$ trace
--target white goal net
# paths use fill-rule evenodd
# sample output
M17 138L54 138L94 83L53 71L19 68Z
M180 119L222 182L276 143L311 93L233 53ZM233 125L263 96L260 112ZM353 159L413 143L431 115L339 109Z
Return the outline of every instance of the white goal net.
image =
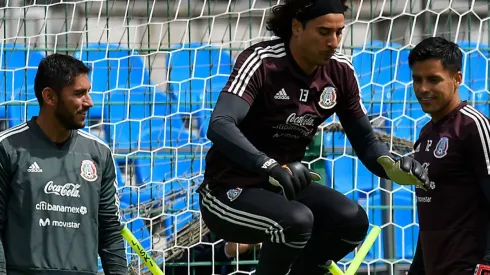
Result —
M166 274L252 274L260 248L256 247L233 258L222 257L225 242L210 234L200 217L196 188L203 176L205 155L211 144L206 138L207 122L215 102L233 66L236 54L252 44L272 37L264 26L272 8L280 2L273 0L49 0L4 0L0 6L0 117L3 129L14 126L36 115L39 110L33 88L36 69L42 57L53 52L70 54L82 60L91 68L92 96L96 105L89 113L89 122L85 130L102 137L113 150L119 169L119 188L124 221ZM490 3L485 0L347 0L350 10L346 14L346 25L340 51L351 57L362 88L362 98L378 137L387 143L393 152L402 155L410 152L421 128L428 120L417 103L412 90L407 58L409 50L422 39L429 36L441 35L459 44L464 52L464 82L460 92L462 98L489 116L488 93L489 20ZM323 176L323 183L344 193L366 209L371 224L381 226L382 232L361 266L360 272L398 274L410 264L414 253L418 226L413 189L386 182L371 174L358 160L334 116L322 126L314 142L310 145L304 161ZM127 251L131 273L136 274L149 273L136 253L129 246ZM354 251L338 264L343 268L353 259Z

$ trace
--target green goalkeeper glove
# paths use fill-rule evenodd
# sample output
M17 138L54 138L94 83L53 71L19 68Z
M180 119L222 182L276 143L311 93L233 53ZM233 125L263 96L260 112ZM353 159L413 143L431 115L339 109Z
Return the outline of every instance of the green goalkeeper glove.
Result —
M416 185L426 190L430 187L430 183L426 169L423 168L421 164L414 159L410 157L406 156L399 159L395 160L390 156L385 155L378 158L377 161L384 169L388 178L397 183L401 185Z

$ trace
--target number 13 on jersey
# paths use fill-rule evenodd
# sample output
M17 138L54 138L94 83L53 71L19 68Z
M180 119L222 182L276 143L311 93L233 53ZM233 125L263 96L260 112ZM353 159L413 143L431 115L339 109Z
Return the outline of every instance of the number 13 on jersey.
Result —
M308 89L300 89L300 102L307 102L309 91Z

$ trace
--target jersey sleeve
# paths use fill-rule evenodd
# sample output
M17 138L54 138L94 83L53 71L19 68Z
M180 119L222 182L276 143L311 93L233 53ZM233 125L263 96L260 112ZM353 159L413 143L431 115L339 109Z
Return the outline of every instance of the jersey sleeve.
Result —
M468 132L465 142L465 146L467 150L471 166L474 174L477 179L481 179L490 176L490 124L487 118L475 110L468 116L474 120L471 123L463 128ZM466 109L465 112L469 112Z
M6 274L6 260L5 258L3 238L1 236L4 236L4 226L7 222L7 208L9 192L9 187L10 161L7 153L2 143L0 142L0 274Z
M101 185L101 190L99 206L99 246L98 250L104 272L106 274L120 275L127 274L127 264L123 238L120 232L123 226L121 220L119 209L119 198L117 192L117 179L115 163L111 150L107 149L107 155L105 158L103 177Z
M388 179L385 171L381 165L377 161L380 156L392 156L387 146L376 137L370 122L366 115L362 115L360 118L346 120L341 117L340 121L345 132L353 148L361 161L370 172L379 177Z
M342 94L337 111L337 115L344 118L349 119L355 119L367 114L367 111L364 106L362 102L361 96L360 87L354 68L351 62L346 57L342 56L336 56L335 59L343 69L343 76L340 80L341 87L338 88L342 91Z
M231 93L245 100L250 105L252 104L258 93L261 88L263 79L262 74L263 70L262 61L263 57L255 50L250 48L241 52L237 58L234 67L222 92L226 92Z
M242 133L238 126L245 117L249 111L250 107L246 102L230 94L221 94L212 113L208 129L207 136L220 151L237 164L250 171L262 171L262 164L267 160L267 156L256 148Z

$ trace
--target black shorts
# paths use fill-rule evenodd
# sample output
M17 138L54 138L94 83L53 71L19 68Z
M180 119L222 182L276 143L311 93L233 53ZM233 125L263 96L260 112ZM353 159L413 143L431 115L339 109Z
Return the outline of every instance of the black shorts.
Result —
M253 244L268 241L275 243L280 243L293 248L300 248L304 247L315 227L320 231L329 232L331 236L340 238L345 237L345 229L350 229L353 219L360 219L367 224L367 217L363 209L356 203L338 191L317 183L312 183L307 187L293 200L289 201L280 193L280 189L267 183L261 185L238 188L232 188L217 186L208 183L202 185L199 190L200 196L201 215L208 228L220 238L233 242ZM354 236L353 242L362 240L365 236ZM310 225L312 228L303 228Z

